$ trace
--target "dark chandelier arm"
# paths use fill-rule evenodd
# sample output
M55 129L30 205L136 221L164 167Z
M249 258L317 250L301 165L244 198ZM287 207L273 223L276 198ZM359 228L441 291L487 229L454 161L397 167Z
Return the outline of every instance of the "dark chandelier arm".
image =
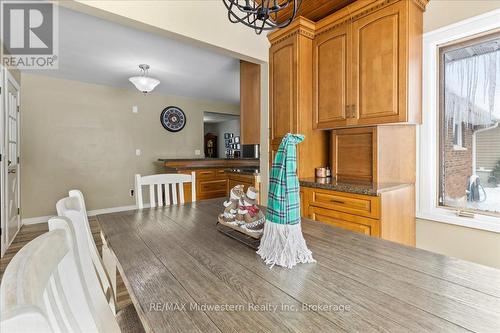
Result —
M224 1L224 3L228 9L228 18L231 23L243 23L245 24L244 20L253 15L250 13L246 14L246 16L242 18L238 17L232 10L233 4L232 2L229 6L226 4L226 0L222 0Z
M231 23L241 23L254 29L257 34L261 34L265 30L272 30L278 28L283 28L289 25L295 18L299 10L303 0L260 0L258 3L256 0L240 0L244 2L243 6L239 0L222 0L225 6L228 10L228 18ZM290 17L283 22L279 23L278 20L278 13L289 6L293 2L293 9Z

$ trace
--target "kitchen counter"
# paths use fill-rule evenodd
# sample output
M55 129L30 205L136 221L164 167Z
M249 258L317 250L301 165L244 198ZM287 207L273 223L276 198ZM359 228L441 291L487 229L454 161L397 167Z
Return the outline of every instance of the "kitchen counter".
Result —
M237 161L242 160L259 161L259 159L253 158L192 158L172 159L161 159L161 158L157 161L164 162L170 162L189 161Z
M167 172L175 172L204 169L235 169L258 168L261 160L252 158L240 158L236 159L218 158L196 158L194 159L157 159L165 167Z
M224 170L228 173L238 174L255 176L259 176L260 174L260 170L257 168L231 168Z
M300 185L304 187L317 188L336 191L343 192L366 195L376 196L384 192L390 191L409 186L412 184L400 183L384 183L356 182L345 182L337 181L329 177L327 178L310 178L300 179Z

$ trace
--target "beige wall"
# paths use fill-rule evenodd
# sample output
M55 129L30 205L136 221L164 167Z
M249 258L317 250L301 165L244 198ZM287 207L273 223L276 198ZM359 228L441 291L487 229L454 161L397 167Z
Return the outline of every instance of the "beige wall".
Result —
M424 32L428 32L450 24L500 8L500 0L430 0L428 5L424 14Z
M500 234L491 232L468 228L449 224L426 220L417 219L417 227L416 231L417 237L417 247L439 253L493 267L500 268Z
M417 219L416 230L416 245L420 248L494 267L500 268L500 234L486 231L426 220ZM496 0L431 0L424 15L424 31L428 32L456 22L500 8L500 1Z
M159 158L195 157L195 148L203 152L203 111L239 114L239 105L235 105L163 95L154 92L145 96L134 89L124 89L51 78L43 76L28 75L23 73L22 101L21 182L21 206L23 218L43 216L55 214L54 204L72 188L77 188L85 192L88 210L133 205L135 200L129 196L129 189L134 188L133 177L135 173L150 174L156 171L155 161ZM187 115L187 125L180 133L168 133L161 125L159 119L162 109L170 105L180 106ZM139 114L132 113L132 105L138 105ZM135 156L135 149L142 149L142 156Z

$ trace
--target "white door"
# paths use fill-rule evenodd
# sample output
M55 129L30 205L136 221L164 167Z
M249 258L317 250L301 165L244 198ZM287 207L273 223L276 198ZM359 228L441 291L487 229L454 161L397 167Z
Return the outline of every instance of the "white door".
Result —
M20 124L19 117L19 100L20 94L19 89L19 85L8 71L4 70L4 89L5 137L4 141L5 147L5 162L6 176L4 177L6 189L5 192L5 220L6 226L5 231L7 248L12 241L19 230L21 225L20 216L20 177L19 154L19 128Z
M0 251L2 258L6 249L6 241L5 204L5 182L4 178L5 174L5 147L4 143L5 135L4 136L5 131L4 120L5 122L4 105L4 99L3 101L4 92L3 88L4 82L4 73L3 68L0 63L0 211L1 243L1 247Z

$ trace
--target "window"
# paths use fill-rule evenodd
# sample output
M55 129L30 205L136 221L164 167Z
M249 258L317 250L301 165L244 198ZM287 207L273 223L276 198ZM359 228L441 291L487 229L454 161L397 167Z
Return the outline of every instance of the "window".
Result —
M500 213L500 181L493 170L496 164L500 164L500 129L498 125L500 121L500 33L492 33L478 38L445 46L440 48L440 78L440 122L439 126L440 138L440 165L439 204L442 206L489 213Z
M500 148L499 140L500 72L499 44L500 38L500 9L498 9L424 34L423 43L423 97L422 101L423 123L418 127L417 184L417 217L430 220L496 232L500 232L500 202L498 180L498 156ZM465 211L472 214L458 214Z

